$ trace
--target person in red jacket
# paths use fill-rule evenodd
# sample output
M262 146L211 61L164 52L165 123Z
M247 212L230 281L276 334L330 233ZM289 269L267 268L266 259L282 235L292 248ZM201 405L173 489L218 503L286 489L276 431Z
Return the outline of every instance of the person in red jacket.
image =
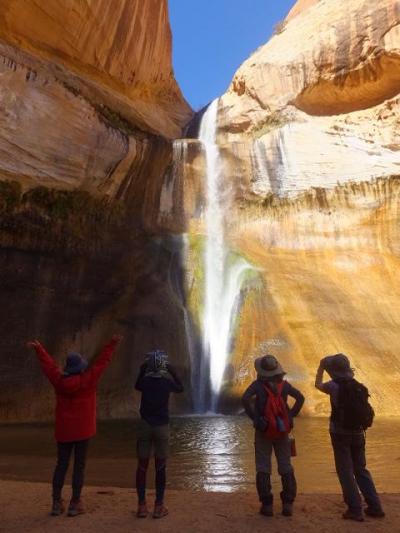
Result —
M73 352L69 353L63 371L61 371L55 361L47 352L38 339L27 343L35 349L43 372L55 389L56 399L55 422L55 438L57 442L57 462L53 477L53 502L51 515L59 517L65 510L62 498L62 490L71 455L74 449L74 465L72 483L73 494L68 509L68 516L75 516L84 512L81 500L81 493L83 485L87 450L89 441L96 433L96 390L100 377L110 362L114 351L123 337L114 335L110 341L106 344L92 366L88 369L88 362L80 354Z

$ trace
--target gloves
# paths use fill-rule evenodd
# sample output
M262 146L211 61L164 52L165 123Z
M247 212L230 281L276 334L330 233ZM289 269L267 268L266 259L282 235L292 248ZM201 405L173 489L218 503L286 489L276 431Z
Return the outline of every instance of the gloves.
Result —
M268 427L268 423L265 419L265 418L261 416L262 417L255 418L253 422L253 425L255 429L262 432L266 431Z

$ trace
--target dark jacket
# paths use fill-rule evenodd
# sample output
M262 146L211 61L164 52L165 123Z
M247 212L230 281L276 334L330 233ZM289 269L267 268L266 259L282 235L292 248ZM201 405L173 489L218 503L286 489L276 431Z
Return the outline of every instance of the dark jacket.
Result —
M55 389L56 396L55 429L55 437L58 442L69 442L89 439L95 435L96 431L96 390L100 377L111 360L114 351L118 341L111 340L103 349L99 356L91 367L81 374L66 376L61 372L56 362L46 351L42 346L36 348L37 355L43 372L47 377Z
M153 426L161 426L169 423L169 397L171 392L179 393L183 392L183 386L172 367L168 366L170 376L154 377L146 374L146 365L142 365L136 383L135 388L142 393L140 409L141 418L149 424Z
M258 379L247 388L242 397L242 403L247 415L254 421L254 426L258 429L265 429L262 423L262 419L264 415L266 403L268 399L267 393L265 390L266 383ZM283 399L288 409L290 424L293 428L293 418L298 415L304 403L305 398L302 393L288 382L284 381L282 392ZM292 408L289 408L287 401L288 396L294 398L295 402ZM252 401L255 396L255 402Z

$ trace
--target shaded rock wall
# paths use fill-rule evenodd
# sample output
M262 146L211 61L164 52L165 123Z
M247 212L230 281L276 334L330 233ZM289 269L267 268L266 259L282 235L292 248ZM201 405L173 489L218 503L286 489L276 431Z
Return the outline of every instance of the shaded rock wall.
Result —
M34 356L23 345L28 338L39 337L61 363L68 349L76 349L91 358L108 336L117 330L126 338L103 381L99 402L101 416L127 416L135 414L138 406L133 394L134 380L145 351L158 346L166 348L185 380L189 374L183 323L181 290L180 237L170 239L159 215L164 176L172 164L172 138L180 134L191 113L174 79L171 64L171 38L165 0L152 0L144 3L127 0L108 2L30 2L9 0L3 3L0 21L0 241L1 271L0 292L2 300L0 369L2 384L0 395L0 420L40 420L52 417L52 390L41 375ZM187 409L191 399L189 390L176 404L177 410Z

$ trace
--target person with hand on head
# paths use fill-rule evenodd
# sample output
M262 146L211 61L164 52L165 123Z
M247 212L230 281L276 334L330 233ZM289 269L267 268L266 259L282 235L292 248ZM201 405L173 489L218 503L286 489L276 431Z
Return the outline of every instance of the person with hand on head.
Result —
M273 355L266 355L256 359L254 365L257 372L257 379L247 389L243 395L242 402L247 415L252 419L255 433L256 485L261 504L260 513L266 516L273 516L273 496L271 490L271 457L274 450L278 465L278 472L281 476L282 486L281 498L282 502L282 515L291 517L293 510L293 504L297 491L297 485L291 460L291 445L289 434L293 426L293 418L299 414L304 402L304 397L300 391L283 379L285 374L280 364ZM290 409L287 402L289 396L295 399L295 403Z
M365 440L365 430L372 425L374 414L373 410L368 401L368 389L363 385L354 379L354 371L351 367L348 357L343 352L322 358L316 375L315 387L322 392L330 396L331 406L330 428L329 428L334 455L336 470L342 489L344 500L348 507L347 511L342 515L344 519L359 521L364 521L360 491L368 505L364 512L369 516L375 518L381 518L385 515L370 472L366 469ZM331 379L323 383L323 375L326 370Z
M116 348L122 339L120 335L114 335L104 347L90 368L87 361L80 353L72 352L68 354L64 368L60 370L55 360L47 352L41 343L37 340L28 342L27 346L35 349L43 372L53 386L56 394L55 425L55 436L57 443L57 462L53 477L53 503L50 515L59 516L65 511L64 503L62 499L62 490L72 451L74 451L74 463L72 483L72 496L68 509L68 516L75 516L84 512L81 495L84 479L86 457L89 441L96 433L96 391L99 379L110 362Z
M164 495L166 483L166 463L168 455L169 441L169 401L170 393L183 393L183 386L174 368L168 361L167 354L161 350L154 350L146 354L146 360L141 366L135 387L141 394L140 414L141 420L138 433L137 446L137 457L138 461L136 473L136 486L138 501L137 518L145 518L149 515L146 500L146 476L152 450L154 447L156 496L153 514L153 518L162 518L168 514L168 510L164 504Z

